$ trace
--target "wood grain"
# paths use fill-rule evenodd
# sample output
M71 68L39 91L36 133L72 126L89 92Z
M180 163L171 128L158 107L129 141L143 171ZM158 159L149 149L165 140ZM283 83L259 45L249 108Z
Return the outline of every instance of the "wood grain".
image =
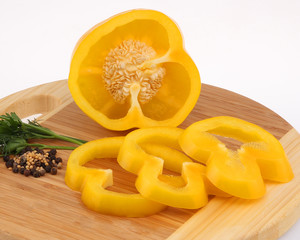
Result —
M65 167L70 151L59 151L59 155L63 158L63 168L56 176L48 175L37 179L13 173L7 170L3 163L0 164L0 239L115 239L189 239L276 239L289 229L300 216L300 136L292 126L275 113L256 102L232 92L208 85L202 84L202 91L198 102L191 114L180 126L184 128L196 121L214 116L226 115L238 117L262 126L276 136L282 143L292 165L296 177L290 183L284 184L267 183L267 194L264 198L253 201L242 200L237 198L212 198L206 206L199 211L169 208L156 215L144 218L124 218L99 214L88 210L82 203L80 199L80 193L70 190L64 183ZM129 131L119 132L107 130L86 116L73 102L68 90L66 79L28 89L0 100L0 113L16 111L20 116L24 117L37 113L44 113L40 119L44 125L62 134L89 140L112 136L124 135ZM135 176L125 171L116 163L115 159L99 159L91 162L86 166L95 167L110 168L114 170L114 186L110 188L115 191L126 192L136 192L134 186ZM66 144L53 140L44 140L50 144Z

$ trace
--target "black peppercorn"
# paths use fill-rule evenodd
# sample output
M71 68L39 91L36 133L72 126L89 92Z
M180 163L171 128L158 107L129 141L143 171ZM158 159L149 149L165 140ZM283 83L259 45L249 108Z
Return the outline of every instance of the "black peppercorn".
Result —
M51 170L51 166L49 165L48 165L46 167L45 165L45 170L48 174Z
M13 167L12 171L15 173L18 173L19 171L20 170L16 167Z
M18 155L20 156L24 154L25 153L26 153L25 149L24 149L20 151Z
M14 161L15 160L11 159L9 160L5 163L5 164L7 168L11 167L12 169Z
M55 159L56 164L57 163L62 162L62 158L58 157Z
M36 167L34 165L30 170L31 175L33 175L36 170Z
M48 166L49 164L51 168L53 165L53 163L50 159L48 162Z
M49 154L50 155L56 155L57 152L56 149L52 149L48 152Z
M6 162L10 160L10 158L7 154L6 156L3 156L4 163L5 162Z
M24 170L24 174L27 178L30 174L30 170L26 169Z
M18 162L13 161L13 168L16 168L18 164L16 163Z
M32 175L33 175L33 177L37 178L41 176L40 172L38 171L34 171Z
M53 175L56 175L57 173L57 168L56 167L52 167L51 170L51 172L49 172Z
M45 154L43 150L38 148L39 147L35 148L36 152L41 154L44 155Z
M23 167L22 166L19 170L20 173L23 174L24 174L25 168Z
M41 176L44 176L46 172L44 168L41 168L39 171Z
M24 149L25 152L29 152L27 151L32 152L33 151L31 147L30 146L26 146Z
M21 156L20 161L20 165L23 166L26 164L27 160L25 156Z

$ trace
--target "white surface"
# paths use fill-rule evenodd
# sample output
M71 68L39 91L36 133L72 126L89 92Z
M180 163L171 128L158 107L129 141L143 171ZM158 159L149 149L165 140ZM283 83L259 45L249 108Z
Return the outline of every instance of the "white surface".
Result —
M205 1L171 0L131 1L133 0L105 1L98 0L70 1L57 0L47 1L32 1L0 0L0 98L26 88L44 83L67 78L71 54L76 43L80 36L97 23L113 15L126 10L137 8L145 8L159 10L166 14L176 21L181 29L184 36L186 49L197 65L201 75L202 82L234 91L250 98L270 108L284 118L300 132L300 88L298 83L300 79L300 0L243 0ZM285 240L300 239L300 220L296 225L280 239Z

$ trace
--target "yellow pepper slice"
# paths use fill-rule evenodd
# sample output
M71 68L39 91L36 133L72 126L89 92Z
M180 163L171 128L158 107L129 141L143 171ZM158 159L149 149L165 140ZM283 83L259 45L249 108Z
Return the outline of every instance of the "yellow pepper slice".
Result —
M147 153L151 148L142 149L142 146L146 144L154 144L158 145L167 146L171 148L180 150L181 149L178 142L179 136L183 133L183 129L170 127L157 127L151 128L140 129L130 132L125 138L125 140L120 149L120 151L117 159L119 164L125 169L131 173L138 174L144 163L149 157L149 153ZM176 157L178 162L185 161L191 161L187 158L181 159L182 155ZM160 153L165 155L157 156L163 158L167 156L163 151L159 151ZM157 152L152 154L157 154Z
M87 207L95 211L105 214L130 217L142 217L154 214L164 209L166 206L160 203L146 199L139 194L131 194L119 193L107 190L104 188L113 185L112 170L96 169L89 168L82 166L89 161L98 158L116 158L119 152L119 150L124 140L124 137L116 137L112 138L105 138L92 141L80 146L72 152L69 158L65 178L65 182L71 189L82 192L82 201Z
M220 116L200 121L189 126L180 138L180 145L184 151L193 158L203 163L207 161L211 152L215 152L222 148L219 141L212 134L233 138L244 143L240 148L240 152L243 152L243 156L250 155L255 157L256 161L260 168L261 173L264 179L282 182L289 182L294 176L289 162L282 146L278 140L270 133L259 126L237 118L226 116Z
M163 160L152 156L151 160L145 162L143 166L138 175L136 182L136 187L141 194L143 196L152 200L174 207L190 209L194 209L202 207L206 205L208 201L207 195L203 179L201 173L201 168L200 164L195 163L191 163L185 162L182 169L182 177L186 184L185 186L176 188L172 185L167 184L167 183L160 180L158 176L162 174L163 166Z
M289 182L293 177L293 173L284 151L279 141L271 134L262 128L256 125L243 120L231 117L225 117L216 117L197 122L189 126L180 137L180 144L184 152L196 160L206 164L207 168L206 172L209 179L213 184L222 190L235 196L243 198L258 198L264 195L265 189L263 179L265 179L282 182ZM235 151L227 149L225 145L212 134L234 138L244 143L239 150Z
M164 160L163 167L166 169L180 174L182 171L182 167L185 162L189 163L193 161L187 156L182 152L173 148L170 148L164 145L147 143L140 145L145 152L152 155L160 158ZM206 166L199 164L199 172L201 169L201 174L204 182L207 194L222 197L230 197L231 195L219 189L212 184L209 180L206 175ZM175 187L185 187L186 181L181 176L165 174L158 175L158 179L162 181Z
M192 162L189 160L177 160L172 163L174 164L182 162L182 172L181 176L184 182L184 186L179 186L172 182L174 182L173 178L161 178L164 162L164 158L171 162L167 163L172 165L171 159L174 155L168 155L162 152L156 156L150 154L143 150L142 145L149 143L153 144L153 143L165 145L176 149L180 149L178 142L178 138L183 132L183 130L178 128L164 127L159 127L155 128L141 129L132 132L127 135L123 144L121 147L118 159L119 164L126 170L139 175L138 176L136 182L136 187L142 196L169 206L182 208L193 209L202 207L207 204L208 199L207 194L202 176L202 169L200 164ZM178 167L173 167L173 169L178 170Z
M234 196L246 199L257 199L263 196L266 192L265 185L258 166L253 157L249 156L245 157L240 151L234 152L229 150L227 151L212 153L211 157L207 163L206 175L209 180L218 188L225 192Z

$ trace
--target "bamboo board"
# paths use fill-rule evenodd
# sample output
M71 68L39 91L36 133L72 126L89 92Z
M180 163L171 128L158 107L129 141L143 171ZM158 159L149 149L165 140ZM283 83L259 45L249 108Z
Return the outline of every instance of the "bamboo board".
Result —
M275 113L256 102L235 93L209 85L202 84L201 96L193 111L180 127L185 128L193 122L210 117L222 115L227 115L241 118L259 125L269 131L281 141L291 163L295 177L289 184L278 184L267 182L267 194L260 200L245 200L234 198L212 198L206 206L199 210L190 210L176 209L170 207L158 214L144 218L127 218L104 215L88 210L82 203L80 199L80 193L70 190L64 183L65 168L70 151L59 151L58 155L63 158L63 169L59 170L56 176L48 174L42 178L25 177L20 174L15 174L7 170L3 162L0 163L0 240L41 239L90 239L113 240L111 239L150 240L167 239L171 240L208 239L277 239L293 225L300 216L300 135L292 126ZM128 131L118 132L105 129L86 116L74 103L69 93L66 80L63 80L34 87L14 94L0 100L0 113L15 111L20 117L26 117L38 113L44 114L40 117L42 125L62 134L89 140L112 136L125 135ZM99 161L93 161L87 165L93 167L112 168L114 176L114 185L109 189L122 192L136 192L134 185L135 176L122 170L114 159L106 159ZM60 142L48 140L44 143L57 144Z

